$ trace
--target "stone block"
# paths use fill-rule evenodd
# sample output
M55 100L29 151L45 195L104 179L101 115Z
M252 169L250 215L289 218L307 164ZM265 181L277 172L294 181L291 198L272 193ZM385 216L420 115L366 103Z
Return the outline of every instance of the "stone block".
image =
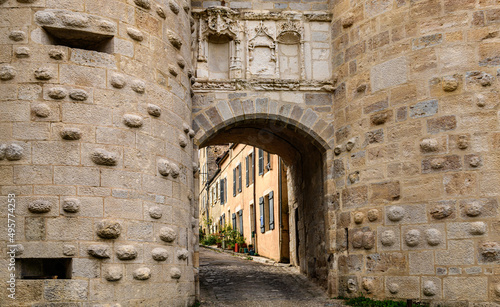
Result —
M79 219L63 217L51 219L47 219L47 239L55 241L72 241L76 240L83 241L87 241L92 240L94 236L93 231L93 224L92 220L88 219Z
M54 166L54 184L71 185L96 186L100 186L100 176L99 169L95 167L85 167L63 166Z
M34 122L24 122L22 123L13 123L12 130L12 134L15 139L22 140L45 140L49 139L50 133L50 123Z
M445 193L448 195L461 196L473 195L475 193L477 184L476 179L476 175L471 173L457 173L455 174L445 175L443 179Z
M468 199L459 201L460 218L465 219L473 219L477 218L481 219L488 218L493 218L497 216L498 212L498 203L496 199L492 198L481 198L479 199Z
M438 101L436 100L430 100L426 101L420 102L412 106L410 106L410 117L413 118L419 118L431 116L437 113L438 109Z
M451 171L458 171L462 169L461 157L457 155L452 155L450 156L440 156L429 158L422 160L422 173L444 172Z
M371 70L370 76L371 82L371 86L374 92L402 84L407 82L408 66L406 57L399 57L374 66Z
M362 207L366 205L368 201L368 190L367 186L360 186L356 187L345 188L342 192L342 206L344 209L351 208L355 208Z
M370 185L370 200L375 202L378 201L394 201L400 198L400 181L388 181L386 182L375 183Z
M440 224L417 225L405 226L401 226L402 238L402 249L405 250L437 249L446 249L446 234L444 224L440 223Z
M132 199L130 200L126 199L106 198L104 202L104 216L107 217L120 218L142 220L143 216L142 200Z
M126 228L127 230L127 239L130 241L143 241L152 242L155 240L154 237L154 233L153 224L149 222L135 222L129 221Z
M13 175L14 183L19 184L51 184L53 175L52 166L39 166L35 165L31 166L25 165L17 165L13 167ZM12 169L10 171L11 176L12 178ZM45 192L41 194L46 194Z
M400 231L399 227L390 226L386 227L380 225L377 229L378 237L377 246L377 250L382 251L400 250L401 248Z
M77 300L88 300L88 281L84 280L67 280L61 279L59 280L45 280L43 283L44 298L49 302L53 301L70 300L68 301Z
M392 276L388 276L385 280L385 295L389 297L399 298L403 299L412 298L418 298L420 295L420 277Z
M46 235L45 218L27 217L25 219L25 236L26 240L31 241L40 241L45 240Z
M409 271L410 275L435 275L434 262L434 251L424 251L422 252L409 252Z
M444 278L443 282L443 286L444 298L448 300L455 300L478 301L486 301L488 297L488 282L487 277L448 277Z
M366 256L366 273L376 273L397 274L402 274L403 272L407 272L407 260L404 254L397 252L388 252L382 253L370 254Z
M447 250L441 251L436 251L436 265L469 265L474 264L474 244L472 240L448 240L447 244L448 246Z
M94 259L82 258L73 258L72 265L72 277L95 278L100 277L100 273L101 267L99 260Z
M80 165L80 146L78 143L60 142L53 142L49 141L47 142L33 142L32 148L33 152L33 163L40 164L72 165Z

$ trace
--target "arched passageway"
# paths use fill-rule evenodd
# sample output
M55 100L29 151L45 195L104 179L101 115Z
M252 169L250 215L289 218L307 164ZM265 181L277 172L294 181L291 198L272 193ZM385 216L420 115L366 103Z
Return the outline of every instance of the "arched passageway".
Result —
M328 145L321 137L313 133L302 124L288 117L276 115L272 117L268 114L245 114L247 115L225 121L203 133L198 133L195 141L200 148L211 145L217 145L231 143L242 143L255 146L273 154L280 155L287 167L287 185L288 193L290 262L299 267L302 272L325 288L327 287L328 273L328 234L327 227L328 223L327 204L325 198L326 182L326 165L325 161Z

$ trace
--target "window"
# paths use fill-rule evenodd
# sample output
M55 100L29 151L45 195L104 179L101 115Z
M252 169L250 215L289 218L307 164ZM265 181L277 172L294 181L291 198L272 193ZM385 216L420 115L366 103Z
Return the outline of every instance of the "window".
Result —
M237 224L236 213L233 213L232 216L232 228L233 230L237 229Z
M220 180L220 185L219 183L220 189L220 204L223 205L226 203L227 197L226 193L227 189L227 178L224 178Z
M264 151L262 149L258 149L258 159L259 175L263 175L264 173Z
M265 156L265 172L269 171L271 168L271 155L268 151Z
M21 279L71 279L72 269L72 258L22 258L20 259L16 259L16 266L20 264ZM18 271L17 267L15 271Z
M250 153L246 158L245 162L246 166L246 185L247 187L252 184L254 183L254 177L255 169L254 171L255 166L254 164L253 153Z
M239 165L237 167L233 169L233 196L236 196L238 193L242 192L242 173L241 164L237 164Z
M271 154L268 152L263 151L265 150L260 149L258 150L259 160L259 175L262 175L271 169Z
M240 235L244 236L243 235L243 210L239 210L238 213L238 226Z
M269 230L275 230L274 213L274 192L272 191L263 197L259 198L260 216L260 220L261 234Z

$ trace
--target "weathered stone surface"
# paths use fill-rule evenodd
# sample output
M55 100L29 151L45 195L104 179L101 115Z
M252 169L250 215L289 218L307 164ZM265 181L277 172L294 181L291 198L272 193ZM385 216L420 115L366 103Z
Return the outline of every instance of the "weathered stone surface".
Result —
M138 254L138 253L136 249L133 245L122 245L117 248L116 251L117 258L121 260L132 260L136 258Z
M462 165L460 156L456 155L448 156L435 157L422 160L422 173L440 172L445 171L457 171L461 169Z
M113 74L115 75L112 75L110 80L110 84L115 88L121 89L122 88L126 85L126 81L123 75L117 74Z
M132 90L133 90L138 93L142 93L141 94L145 92L145 86L146 88L145 82L144 82L140 80L134 80L131 82L131 86Z
M189 251L185 249L181 249L176 252L177 256L178 259L183 260L187 260L189 256Z
M82 131L78 128L64 128L60 130L60 132L61 138L67 140L79 140L82 136Z
M381 241L382 245L387 246L391 246L395 244L397 239L396 240L396 235L393 230L387 230L381 233Z
M48 96L53 99L64 99L68 94L67 90L65 88L59 87L53 87L55 88L50 88L48 92Z
M405 241L406 245L411 246L409 247L414 247L420 244L421 238L421 234L419 230L415 229L410 229L405 235Z
M50 107L47 105L43 103L40 103L32 107L32 110L34 114L38 117L45 118L50 116L51 112Z
M167 30L167 34L166 32L167 37L170 42L176 49L180 49L182 45L182 41L180 39L175 33L170 30Z
M133 39L137 41L142 41L144 40L144 36L142 32L134 28L129 27L128 29L127 27L127 34Z
M123 117L123 121L126 126L133 128L138 128L142 126L143 124L143 119L141 116L133 114L125 114Z
M379 218L379 214L380 214L378 209L370 209L367 213L367 217L370 222L374 222L378 220Z
M90 245L87 250L88 254L94 257L98 258L102 258L102 259L111 257L111 253L110 248L106 245Z
M148 104L147 109L148 113L152 116L156 117L160 117L161 115L161 108L159 106L152 104Z
M484 72L478 71L472 71L466 73L466 82L473 84L479 84L484 87L489 86L493 83L494 79L494 77Z
M170 165L171 169L170 174L174 179L178 177L180 174L180 169L178 165L174 163L170 163Z
M112 265L107 267L104 273L104 276L107 281L117 281L121 279L122 279L123 276L122 267L118 265Z
M353 218L353 219L356 224L360 224L363 223L365 216L363 212L355 212Z
M431 228L432 229L428 229L425 231L425 235L427 243L431 246L435 246L440 244L442 241L442 236L441 232L437 229Z
M20 145L16 144L8 144L5 150L5 155L6 159L10 161L14 161L21 160L23 156L24 150Z
M479 250L479 256L480 254L479 261L481 263L485 263L498 262L500 259L500 245L498 242L488 241L480 243L478 248Z
M68 256L72 256L76 255L77 250L75 246L73 245L65 244L67 245L63 245L63 255Z
M23 31L18 30L14 30L9 33L9 39L16 42L22 41L26 39L26 33Z
M51 211L52 205L50 201L41 199L43 200L36 200L32 202L28 205L28 210L33 213L46 213Z
M449 204L445 202L443 202L435 205L430 211L430 215L434 218L439 220L442 219L446 218L453 214L455 209Z
M99 148L93 151L91 155L91 159L94 163L99 165L114 166L118 163L118 156L115 152L110 152L104 149Z
M369 273L381 273L383 272L387 274L395 273L399 274L401 272L406 270L407 262L404 255L402 253L394 252L390 252L388 253L378 253L370 254L366 256L366 271Z
M42 68L37 68L34 73L35 79L44 81L49 80L53 78L53 73L50 68L44 67L40 67Z
M406 57L400 57L395 59L390 60L378 65L373 66L371 70L371 85L374 92L401 84L405 83L407 80L407 70L408 70Z
M178 139L179 143L179 145L183 148L184 148L188 145L188 141L184 135L179 135Z
M162 248L154 248L151 253L153 259L157 261L164 261L168 259L168 252L166 249Z
M154 207L150 207L148 210L150 217L155 219L159 219L161 218L163 213L161 208L157 206L152 206Z
M156 11L157 15L163 19L166 19L166 15L165 11L161 6L157 6Z
M16 57L19 58L29 58L30 56L30 49L27 47L17 47L14 52Z
M179 13L180 9L179 5L175 2L175 1L171 0L168 2L170 10L174 13L177 14Z
M51 49L49 52L49 57L55 60L63 60L65 55L64 52L61 51L57 49Z
M150 0L134 0L134 2L136 5L141 7L145 9L150 9L151 7L151 5Z
M151 271L150 269L146 267L136 269L133 273L133 278L137 280L147 280L147 279L151 278Z
M167 160L163 159L159 159L157 164L158 172L163 176L169 176L171 172L172 168L171 167L171 163Z
M14 67L9 65L5 65L1 67L0 68L0 80L6 81L14 79L16 75L16 71Z
M402 220L405 214L405 211L403 207L397 206L394 206L387 208L387 218L392 221L395 222Z
M436 100L428 100L430 101L426 101L420 102L412 106L410 106L410 117L413 118L419 118L431 116L437 113L438 109L438 101Z
M176 231L169 227L162 227L160 230L159 236L161 240L162 240L169 243L173 242L176 238L177 236Z
M67 198L65 199L64 199L62 207L65 212L74 213L76 213L80 211L80 200L76 198Z
M85 101L87 100L89 96L87 92L85 90L79 89L72 89L69 93L69 97L74 100L77 101Z
M452 92L456 90L458 88L459 84L458 80L454 77L450 77L444 77L442 83L443 90L446 92Z
M173 279L180 279L181 275L182 274L180 269L175 267L173 268L171 268L170 273L170 277Z
M421 151L424 152L435 152L439 150L438 141L435 139L424 139L420 144Z
M482 235L486 233L487 229L487 225L483 222L473 222L468 226L470 227L469 230L468 230L471 235Z
M98 222L96 226L96 232L99 237L106 239L115 239L119 237L121 233L122 229L122 228L119 222L111 220L104 220L99 222Z
M438 288L434 282L429 280L427 281L425 281L423 285L423 294L426 296L434 296L437 294Z

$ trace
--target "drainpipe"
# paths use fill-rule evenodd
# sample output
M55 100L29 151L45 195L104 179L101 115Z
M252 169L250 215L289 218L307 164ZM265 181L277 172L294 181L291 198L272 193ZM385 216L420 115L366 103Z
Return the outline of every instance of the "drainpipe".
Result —
M281 263L282 257L282 240L283 242L282 233L282 172L281 163L281 159L278 155L278 197L279 217L279 258Z
M254 219L254 247L255 253L258 253L257 246L257 218L256 211L257 213L256 207L257 209L256 194L256 181L257 183L256 168L257 170L258 166L256 163L256 149L254 145L253 150L253 154L252 156L253 162L252 162L254 167L253 170L253 181L254 179L253 186L253 199L254 207L253 211Z

